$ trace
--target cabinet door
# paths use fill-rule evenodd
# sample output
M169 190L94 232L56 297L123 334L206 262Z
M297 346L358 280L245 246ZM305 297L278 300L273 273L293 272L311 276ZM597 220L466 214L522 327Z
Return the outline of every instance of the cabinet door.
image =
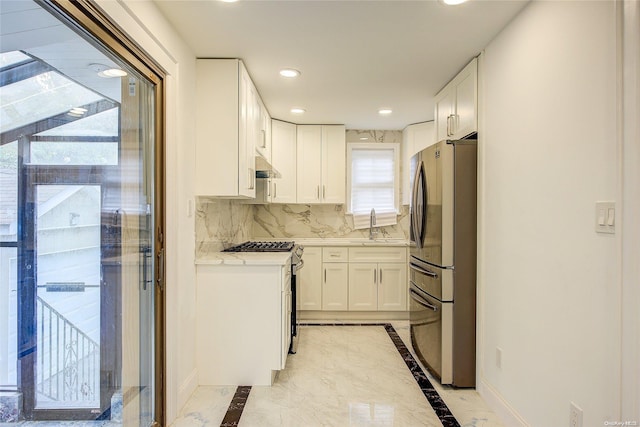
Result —
M333 311L344 311L348 309L348 263L323 263L323 270L322 299L322 309Z
M455 123L453 135L454 138L462 138L476 131L477 131L477 117L476 113L477 97L477 69L476 62L474 59L460 74L457 79L458 80L455 89Z
M272 153L272 165L280 173L279 177L272 179L271 201L274 203L296 203L296 164L297 160L296 155L296 125L276 120L272 120L271 129Z
M407 126L403 132L403 158L402 171L403 175L402 188L402 204L406 205L410 204L411 192L410 183L412 171L410 165L411 157L415 154L427 147L435 143L435 121L431 121Z
M440 141L451 137L452 133L451 127L453 123L454 105L454 95L449 86L448 86L436 96L435 103L435 114L434 112L436 131L436 140Z
M349 311L377 311L377 278L378 274L377 267L377 263L349 263L349 295Z
M195 131L196 144L195 181L195 195L231 197L240 196L238 185L239 168L238 148L240 126L239 115L242 109L239 94L239 60L230 60L197 59L196 64L196 84L197 88L195 112L196 116Z
M271 119L267 110L256 91L257 99L258 115L257 119L258 125L258 134L256 140L256 151L260 153L266 160L270 162L272 161L271 148Z
M345 204L346 170L346 135L345 126L339 125L324 125L322 128L322 185L321 192L322 203L335 204Z
M255 132L256 128L255 123L255 93L252 83L246 70L242 64L240 66L240 82L239 87L240 109L238 153L238 194L249 197L255 197Z
M407 265L399 263L380 263L378 266L378 285L377 289L378 295L378 303L377 308L381 311L405 311L407 307L407 280L406 271Z
M322 310L322 252L320 247L305 247L303 256L304 262L304 266L297 274L296 280L297 290L297 308L300 310Z
M297 203L318 204L321 200L322 132L322 127L319 125L297 125Z

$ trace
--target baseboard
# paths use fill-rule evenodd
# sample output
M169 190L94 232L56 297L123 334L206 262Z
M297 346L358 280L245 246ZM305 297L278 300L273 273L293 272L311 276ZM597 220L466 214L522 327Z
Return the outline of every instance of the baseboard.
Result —
M499 417L506 427L529 427L529 424L518 413L504 398L498 391L482 379L480 379L476 388L477 391L493 412Z
M177 403L177 414L179 414L184 406L195 390L198 385L198 380L197 369L193 369L184 382L180 386L178 390Z
M396 321L409 320L409 311L373 311L369 312L361 311L309 311L298 311L298 323L321 323L325 322L346 323L371 323L383 321Z

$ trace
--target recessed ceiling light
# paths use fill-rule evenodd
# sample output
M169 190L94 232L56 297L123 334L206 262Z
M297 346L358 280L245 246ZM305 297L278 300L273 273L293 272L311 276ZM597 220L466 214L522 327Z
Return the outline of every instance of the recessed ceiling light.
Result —
M123 77L127 75L127 74L124 70L115 68L111 68L100 72L97 74L101 77L109 78L118 77Z
M369 139L367 138L369 137L360 137L359 139L364 141Z
M232 3L237 1L239 0L220 0L220 1L228 3Z
M103 64L95 63L91 63L93 64L89 64L88 68L97 73L101 77L105 78L122 77L127 75L126 71Z
M293 78L297 77L301 74L298 70L290 68L288 68L280 70L279 74L284 77Z
M292 108L290 111L291 113L296 114L302 114L306 112L306 110L301 108Z
M443 3L447 5L458 5L464 3L469 0L442 0Z
M392 113L392 110L390 109L381 109L378 111L380 115L388 115Z

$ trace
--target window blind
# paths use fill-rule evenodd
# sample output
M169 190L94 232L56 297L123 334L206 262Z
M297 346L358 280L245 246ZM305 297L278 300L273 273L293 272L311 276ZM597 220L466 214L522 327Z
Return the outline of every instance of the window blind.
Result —
M368 228L370 224L370 215L371 209L375 209L376 215L376 227L397 224L395 179L396 175L395 152L394 148L359 148L353 147L351 153L351 194L351 210L354 216L354 225L356 229Z

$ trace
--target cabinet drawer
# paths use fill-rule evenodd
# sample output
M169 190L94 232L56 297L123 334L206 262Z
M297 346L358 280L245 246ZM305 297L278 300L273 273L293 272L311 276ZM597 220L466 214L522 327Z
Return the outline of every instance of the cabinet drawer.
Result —
M348 262L349 258L349 248L343 247L323 247L322 252L323 262Z
M407 259L406 254L406 248L402 247L353 247L349 249L349 262L406 262Z

